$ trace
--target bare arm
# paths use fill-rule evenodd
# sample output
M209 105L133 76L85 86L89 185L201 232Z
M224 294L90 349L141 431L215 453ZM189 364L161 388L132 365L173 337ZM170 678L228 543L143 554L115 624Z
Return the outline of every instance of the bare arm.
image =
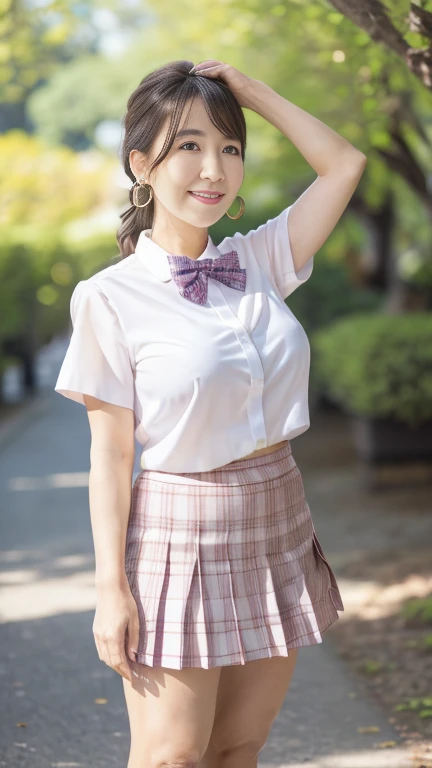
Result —
M341 217L360 180L367 162L366 156L331 128L314 116L283 97L262 81L252 80L243 99L243 105L256 112L274 125L293 143L317 174L318 178L307 188L294 204L289 215L289 234L293 259L296 271L300 270L306 262L324 243Z
M108 403L84 394L84 399L87 409L91 432L89 491L90 512L96 564L95 582L97 589L114 586L126 586L126 581L124 557L127 528L130 510L133 463L134 459L134 415L132 410Z
M96 563L95 581L97 600L93 631L99 658L128 680L132 680L127 657L134 661L139 638L139 618L136 602L131 592L125 570L125 548L131 500L132 476L134 457L134 411L125 407L108 403L92 396L83 395L88 414L91 432L89 492L90 511Z
M359 182L367 162L367 156L319 119L283 97L264 82L250 77L228 64L209 58L194 67L194 75L220 78L232 90L240 105L256 112L282 132L296 147L318 176L293 205L289 215L289 237L295 270L299 272L322 245L330 234L343 213Z

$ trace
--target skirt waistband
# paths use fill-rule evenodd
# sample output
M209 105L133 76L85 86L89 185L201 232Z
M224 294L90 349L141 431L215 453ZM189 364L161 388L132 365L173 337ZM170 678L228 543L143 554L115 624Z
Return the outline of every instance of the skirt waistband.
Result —
M213 472L222 471L226 472L227 471L242 469L247 469L251 467L262 466L276 462L287 456L291 453L291 444L287 439L287 444L276 450L262 455L249 458L242 458L234 461L227 465L211 470Z
M272 452L254 457L238 459L229 464L206 471L202 471L187 473L171 473L148 468L141 470L135 481L154 481L188 486L192 484L205 485L223 484L234 485L246 485L275 480L283 475L295 466L295 462L290 443L287 439L287 444Z

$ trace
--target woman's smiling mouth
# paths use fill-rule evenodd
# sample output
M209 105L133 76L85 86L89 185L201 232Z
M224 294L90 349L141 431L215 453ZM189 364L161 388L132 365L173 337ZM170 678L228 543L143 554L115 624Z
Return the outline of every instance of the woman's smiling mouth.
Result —
M188 193L193 197L203 203L208 204L216 204L221 201L225 194L201 192L201 193L190 191Z

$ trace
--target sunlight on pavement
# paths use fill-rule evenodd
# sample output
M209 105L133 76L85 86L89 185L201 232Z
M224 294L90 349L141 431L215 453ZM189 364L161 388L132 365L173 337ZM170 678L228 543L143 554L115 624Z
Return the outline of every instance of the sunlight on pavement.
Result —
M338 576L338 582L345 608L344 612L339 615L340 620L345 621L357 618L367 621L371 621L398 613L402 605L407 599L427 596L432 591L432 577L415 574L410 574L402 581L385 586L378 581L369 581L351 580Z
M0 587L8 587L0 590L0 622L3 623L43 618L65 613L79 613L89 610L94 610L96 605L96 591L94 581L94 555L57 558L50 562L50 569L59 571L55 576L40 575L39 569L26 569L3 572L0 577ZM61 570L72 568L79 568L81 572L65 575Z
M8 491L28 491L41 490L49 488L65 488L88 487L89 483L89 472L71 472L69 473L54 473L40 477L20 476L10 478L7 484Z
M391 749L366 750L361 752L351 753L341 753L319 757L315 757L311 760L306 761L307 768L414 768L412 760L409 756L408 749L395 748ZM301 762L277 764L273 763L263 763L259 762L259 768L305 768L305 761Z

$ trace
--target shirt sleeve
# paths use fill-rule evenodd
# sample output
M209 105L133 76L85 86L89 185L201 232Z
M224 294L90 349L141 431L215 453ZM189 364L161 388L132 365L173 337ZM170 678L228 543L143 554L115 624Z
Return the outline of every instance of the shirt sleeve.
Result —
M245 241L247 247L251 248L257 261L273 282L285 300L296 288L308 280L312 273L313 268L314 256L312 255L300 270L296 271L294 266L289 235L289 212L294 204L287 207L277 216L244 235L240 235Z
M106 297L95 282L87 280L78 282L73 292L70 302L70 311L73 329L68 348L54 389L59 393L79 403L84 404L83 394L90 395L112 404L134 409L134 374L125 337L116 313Z

